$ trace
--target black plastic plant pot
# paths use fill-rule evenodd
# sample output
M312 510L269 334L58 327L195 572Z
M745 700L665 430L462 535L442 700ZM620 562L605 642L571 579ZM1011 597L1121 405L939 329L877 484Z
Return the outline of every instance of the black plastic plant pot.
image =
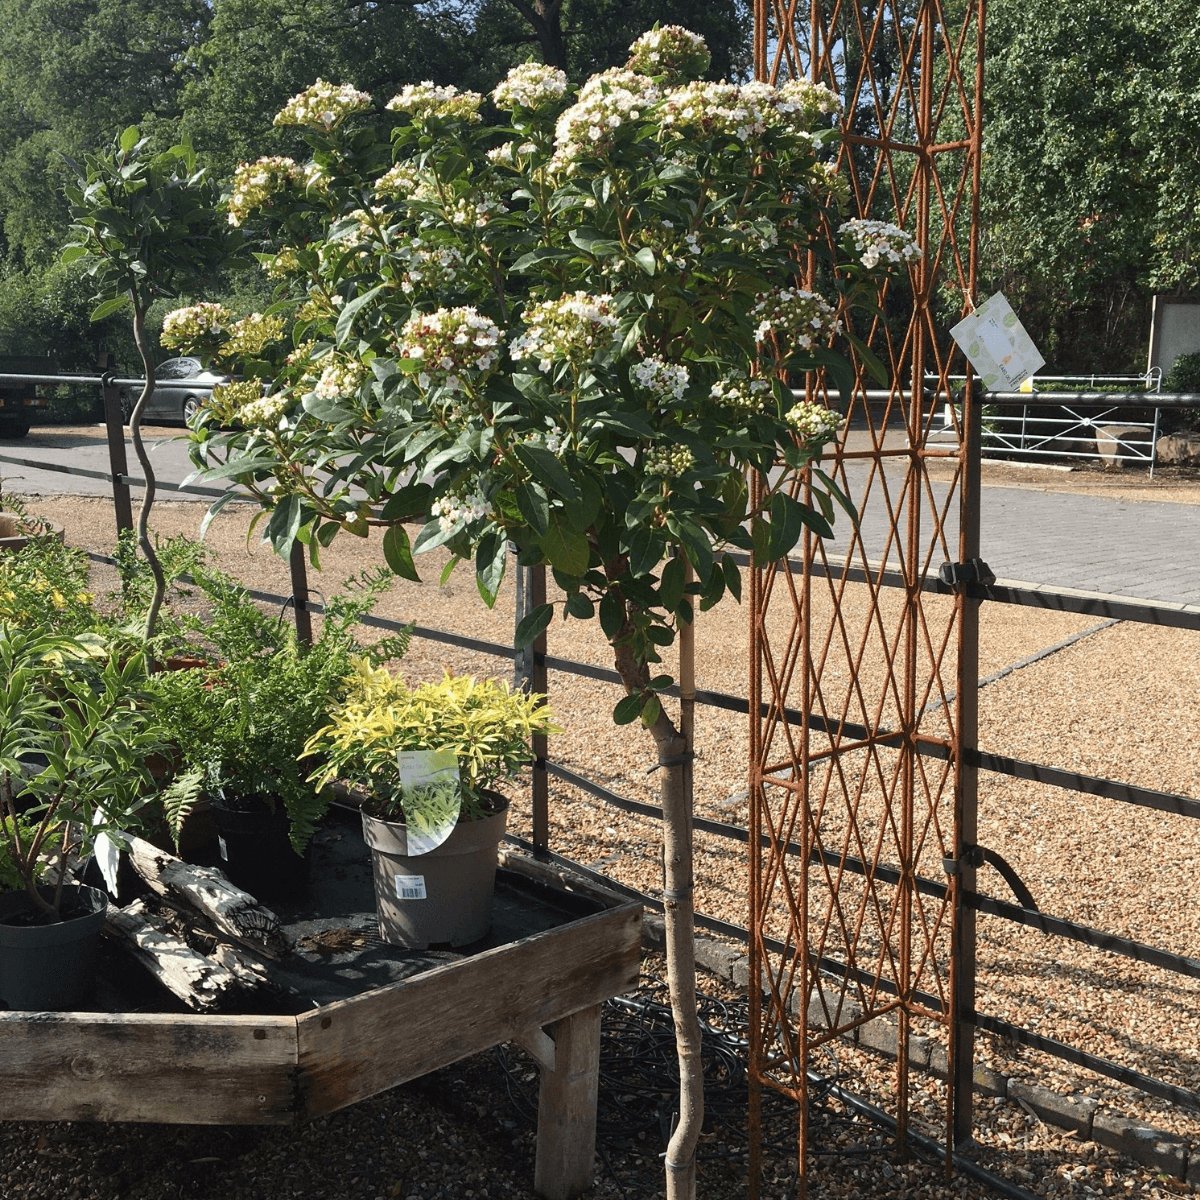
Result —
M86 1000L92 988L107 905L106 893L96 888L80 885L64 885L61 908L62 920L48 921L24 891L12 891L0 894L0 1007L15 1011L62 1011L74 1009ZM39 888L46 900L53 900L53 888Z
M217 864L233 884L264 902L298 899L308 888L310 856L296 854L289 840L290 822L281 804L270 808L267 802L241 799L235 802L215 797L211 803L217 829L219 856Z

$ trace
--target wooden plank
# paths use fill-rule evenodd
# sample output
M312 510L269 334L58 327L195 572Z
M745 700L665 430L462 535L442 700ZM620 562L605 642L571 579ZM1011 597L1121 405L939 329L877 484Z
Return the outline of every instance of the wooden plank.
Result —
M636 985L640 964L641 906L627 904L418 975L389 987L331 1005L298 1018L301 1109L306 1116L322 1115L521 1035L533 1026L545 1026L629 989Z
M601 1008L598 1004L555 1023L549 1031L555 1047L553 1069L541 1069L534 1189L541 1200L573 1200L590 1187L594 1175L601 1024Z
M291 1124L296 1116L296 1019L292 1017L0 1012L0 1119L155 1122L198 1124Z

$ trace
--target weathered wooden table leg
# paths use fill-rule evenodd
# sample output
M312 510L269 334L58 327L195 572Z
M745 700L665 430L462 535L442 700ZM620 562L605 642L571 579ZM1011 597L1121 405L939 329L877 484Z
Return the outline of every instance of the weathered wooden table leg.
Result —
M547 1031L553 1043L553 1064L542 1062L539 1098L535 1177L535 1193L544 1200L573 1200L591 1185L594 1173L601 1018L601 1006L597 1005L580 1011L549 1026Z

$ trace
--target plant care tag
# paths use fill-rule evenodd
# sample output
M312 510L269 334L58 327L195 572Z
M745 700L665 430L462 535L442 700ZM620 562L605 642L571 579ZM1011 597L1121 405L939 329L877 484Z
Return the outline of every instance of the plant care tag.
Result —
M394 878L397 898L403 900L425 900L427 896L424 876L399 875Z
M963 351L989 391L1013 391L1045 364L1044 359L1002 293L996 293L950 330L951 336Z
M118 872L120 856L120 847L107 833L102 832L96 836L93 848L93 855L110 894L114 899L118 899Z
M397 758L402 794L407 796L427 790L432 796L440 784L443 789L442 800L449 798L451 803L422 807L419 812L410 812L407 805L405 834L407 856L418 856L428 853L444 843L456 827L461 809L459 791L459 760L451 749L398 751Z

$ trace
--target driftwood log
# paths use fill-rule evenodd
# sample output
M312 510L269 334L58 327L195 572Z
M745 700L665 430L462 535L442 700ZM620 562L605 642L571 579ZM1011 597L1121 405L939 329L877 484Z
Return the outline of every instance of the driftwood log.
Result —
M123 908L109 910L105 925L106 933L146 968L157 981L194 1011L214 1013L235 1010L251 996L275 990L265 968L244 951L209 937L207 953L190 945L184 935L188 927L187 919L167 907L160 910L141 899Z
M277 959L291 948L277 916L252 896L231 884L219 870L187 863L142 839L134 837L129 839L126 849L128 860L136 872L155 893L166 898L176 907L185 906L195 910L220 933L269 958Z

